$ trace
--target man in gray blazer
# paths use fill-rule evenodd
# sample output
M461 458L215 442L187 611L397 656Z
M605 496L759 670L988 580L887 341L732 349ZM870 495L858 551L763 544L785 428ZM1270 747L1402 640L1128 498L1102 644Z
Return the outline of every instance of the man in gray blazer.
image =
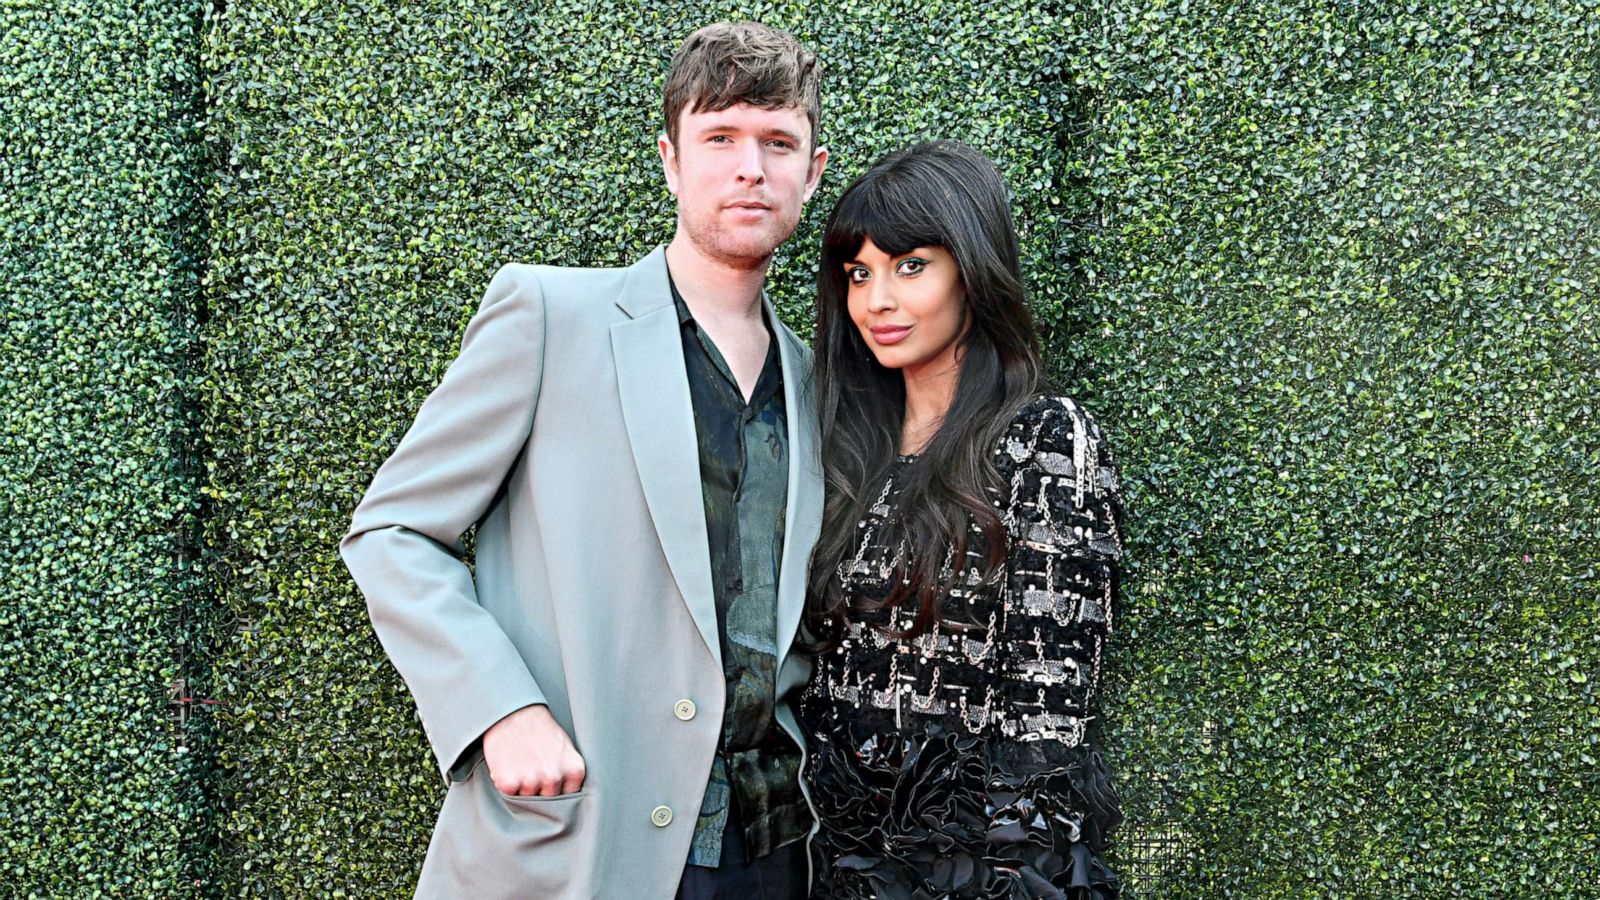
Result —
M802 611L807 559L820 523L822 497L808 351L775 315L761 288L773 252L791 233L828 160L816 143L819 97L816 59L787 34L751 23L713 25L692 35L674 55L664 92L665 132L657 144L679 214L672 242L627 269L574 269L510 263L494 274L455 360L356 509L339 550L364 593L377 636L411 691L448 788L416 891L422 897L802 897L806 890L811 811L799 779L804 743L787 700L809 677L809 661L792 649ZM476 525L476 574L463 561L462 534Z

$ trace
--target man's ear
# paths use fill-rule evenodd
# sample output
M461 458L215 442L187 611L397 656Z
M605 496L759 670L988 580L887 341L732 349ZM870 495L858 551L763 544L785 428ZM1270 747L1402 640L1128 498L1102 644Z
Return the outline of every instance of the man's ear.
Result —
M679 183L678 160L675 148L667 134L664 133L658 136L658 151L662 161L663 170L667 184L670 193L676 196L679 190Z
M827 148L821 146L813 153L808 172L807 181L803 202L808 202L820 184L820 179L828 161L829 154Z

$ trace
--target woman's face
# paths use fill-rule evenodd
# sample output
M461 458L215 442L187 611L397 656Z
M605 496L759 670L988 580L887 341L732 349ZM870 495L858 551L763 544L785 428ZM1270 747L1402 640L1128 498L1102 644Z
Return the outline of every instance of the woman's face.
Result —
M867 238L853 259L844 262L849 315L878 362L887 368L902 370L908 377L935 374L957 366L959 342L967 325L965 293L954 257L941 246L918 247L903 255L890 257Z

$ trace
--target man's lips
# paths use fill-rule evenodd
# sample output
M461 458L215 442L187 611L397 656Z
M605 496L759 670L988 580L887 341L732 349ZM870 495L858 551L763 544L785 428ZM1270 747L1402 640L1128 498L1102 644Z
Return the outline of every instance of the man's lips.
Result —
M748 223L755 223L764 222L772 212L771 208L765 204L753 201L743 201L728 204L726 208L737 221L744 221Z
M907 337L912 329L910 325L886 325L884 326L875 326L870 329L876 343L881 346L886 346L898 343Z

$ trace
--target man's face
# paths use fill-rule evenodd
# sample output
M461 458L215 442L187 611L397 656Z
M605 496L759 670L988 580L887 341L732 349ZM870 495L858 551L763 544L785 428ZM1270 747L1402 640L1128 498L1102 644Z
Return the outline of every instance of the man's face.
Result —
M826 150L812 148L809 121L802 108L765 109L739 103L725 110L692 112L686 108L680 115L677 146L662 135L658 143L669 188L678 200L679 226L702 254L731 265L749 267L764 264L776 248L794 232L804 205L814 193L826 162Z

